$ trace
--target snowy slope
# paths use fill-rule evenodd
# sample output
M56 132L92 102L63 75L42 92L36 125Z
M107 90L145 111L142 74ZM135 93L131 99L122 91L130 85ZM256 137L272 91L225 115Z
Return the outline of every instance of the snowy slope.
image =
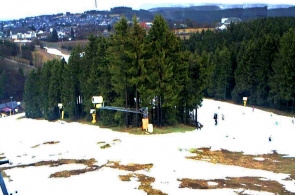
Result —
M205 99L202 106L198 111L199 120L205 127L201 130L196 130L191 132L160 135L152 135L146 136L115 132L110 130L88 125L83 125L78 123L50 122L43 120L21 119L17 120L22 114L0 119L0 152L16 165L21 165L43 161L63 159L89 159L94 158L99 166L104 165L109 161L120 161L124 166L130 163L147 164L153 163L153 167L149 172L142 170L138 172L156 179L152 186L156 189L168 194L236 194L237 190L229 189L205 190L196 190L184 188L179 188L179 179L185 178L196 179L216 179L228 177L258 176L277 181L285 185L286 189L295 193L295 186L294 181L286 181L288 174L278 174L268 171L249 169L239 167L208 163L203 161L189 160L184 157L193 155L187 151L192 148L209 147L213 150L226 149L232 151L242 151L248 154L261 154L272 153L273 149L279 153L295 157L295 144L293 140L295 136L295 125L291 123L291 118L268 113L257 109L253 112L251 108ZM119 179L118 175L126 175L131 172L104 167L96 171L66 178L49 178L50 174L60 171L86 168L85 165L75 165L71 164L54 167L43 166L39 167L16 168L4 171L10 176L11 182L4 178L10 193L17 190L20 195L61 194L106 194L147 194L143 191L138 189L139 183L135 178L128 182L124 182ZM97 142L108 142L112 147L105 149L101 149ZM218 125L214 126L213 113L219 113ZM42 144L51 141L59 141L59 144L49 145ZM221 120L221 114L225 115L225 120ZM267 141L270 135L272 138L272 142ZM251 194L259 194L259 192L251 192ZM113 141L118 138L121 141Z

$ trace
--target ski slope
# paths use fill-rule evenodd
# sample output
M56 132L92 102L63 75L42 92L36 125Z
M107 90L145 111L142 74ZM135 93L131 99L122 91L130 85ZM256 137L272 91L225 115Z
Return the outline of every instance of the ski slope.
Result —
M224 149L232 151L241 151L247 154L267 154L275 150L290 157L295 157L295 127L290 117L280 116L256 109L253 113L252 108L206 99L205 99L198 111L198 119L204 125L203 129L184 133L177 133L158 135L133 135L113 131L95 126L79 124L75 122L69 123L59 121L55 122L49 122L45 120L36 120L23 118L19 119L23 114L16 115L0 119L0 153L12 162L10 166L21 165L44 161L63 159L89 159L93 158L97 161L96 165L101 166L105 165L110 161L119 161L123 166L130 163L145 164L154 164L150 171L142 170L135 172L156 178L151 187L167 194L235 194L243 189L226 189L200 190L184 188L179 188L180 183L179 179L185 178L196 179L223 179L227 177L261 177L279 182L285 186L286 190L295 193L295 185L293 180L285 180L289 174L280 174L269 171L217 164L187 159L185 157L194 155L188 151L193 148L211 147L211 150L217 150ZM65 170L83 169L86 165L76 164L70 164L55 167L43 166L37 167L15 168L4 171L11 179L4 177L9 193L17 192L21 195L49 195L69 194L73 195L90 194L110 195L114 194L147 194L138 188L140 184L138 180L133 178L128 182L124 182L119 179L119 175L126 175L131 172L107 167L103 167L99 170L65 178L48 178L53 173ZM104 142L110 144L111 148L101 149L97 142ZM213 113L218 113L218 124L216 127L213 117ZM267 192L249 191L250 194L271 194ZM51 145L42 143L59 140L59 143ZM221 114L224 115L225 120L221 120ZM272 141L268 142L271 135Z

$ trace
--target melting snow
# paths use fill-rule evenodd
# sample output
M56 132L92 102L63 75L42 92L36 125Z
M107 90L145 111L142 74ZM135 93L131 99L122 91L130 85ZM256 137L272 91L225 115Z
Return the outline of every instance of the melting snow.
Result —
M237 190L231 189L198 190L179 188L179 179L185 178L196 179L223 179L227 177L259 177L277 181L285 186L287 190L295 193L295 186L294 181L287 181L288 174L279 174L268 171L250 169L234 166L228 166L206 162L186 159L185 156L194 156L188 151L193 148L211 147L211 150L217 150L224 149L253 155L271 153L275 150L281 154L285 154L290 157L295 155L295 126L291 121L290 117L280 116L256 109L253 113L251 108L205 99L202 106L198 111L199 121L205 126L201 129L190 132L148 136L140 135L133 135L113 131L95 126L72 123L50 122L43 120L24 119L16 120L24 114L7 117L0 119L0 154L5 153L6 158L13 162L13 165L5 165L0 167L26 164L44 161L63 159L89 159L94 158L99 166L105 165L109 161L119 161L123 166L130 163L145 164L154 164L150 171L142 170L136 172L156 179L152 185L154 189L160 190L164 193L175 195L182 194L236 194ZM73 195L90 194L110 195L115 194L147 194L138 188L140 184L135 178L128 182L121 181L118 175L125 175L132 172L103 167L99 170L65 178L49 178L50 174L59 171L86 167L83 165L65 165L57 167L44 166L38 167L16 168L5 171L12 181L4 178L9 192L17 190L20 195L49 195L69 194ZM110 148L101 149L97 142L112 143ZM213 113L218 113L218 124L216 127L213 118ZM47 145L42 143L59 140L59 144ZM259 194L263 192L247 191L251 194ZM225 116L225 120L221 120L221 113ZM32 148L39 143L40 147ZM272 141L267 140L272 135ZM117 138L121 142L114 142ZM262 160L260 157L255 160Z

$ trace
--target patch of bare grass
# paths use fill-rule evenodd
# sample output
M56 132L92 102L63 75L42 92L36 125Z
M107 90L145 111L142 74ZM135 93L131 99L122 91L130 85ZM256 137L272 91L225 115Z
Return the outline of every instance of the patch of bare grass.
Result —
M52 145L60 143L59 141L51 141L47 142L44 142L43 145ZM40 146L40 144L37 144L37 145L30 147L32 148L36 148Z
M272 154L254 155L246 155L242 152L231 152L227 150L211 151L210 148L202 148L198 149L194 149L190 152L196 154L195 156L185 158L204 161L216 164L217 163L225 165L231 165L238 166L246 168L254 169L258 169L270 171L277 173L291 174L290 178L295 179L295 158L285 157L285 155L278 154L275 150ZM263 160L257 160L257 158L261 159Z
M201 189L220 189L224 188L237 189L241 189L259 191L270 192L276 194L288 194L292 193L288 191L283 187L284 186L276 181L268 180L267 180L257 177L238 177L236 178L228 177L225 179L203 180L195 179L189 179L185 178L178 181L181 181L180 188ZM213 182L217 184L215 185L209 185L208 181L209 182Z
M95 165L93 165L84 169L80 169L67 171L56 172L56 173L50 175L49 177L52 178L66 178L74 175L78 175L83 174L87 172L90 172L95 171L101 168L102 167Z
M111 144L104 144L106 145L102 145L101 148L104 149L112 147L109 145Z
M51 145L61 143L58 141L52 141L48 142L44 142L43 145L47 145L47 144Z
M134 171L143 170L150 171L150 170L153 166L153 164L137 164L131 163L127 165L120 165L120 162L116 161L110 161L104 166L108 167L122 170L136 172Z
M101 168L100 166L94 165L97 162L94 158L86 160L84 159L76 160L78 159L60 159L56 161L43 161L35 163L33 163L25 165L20 165L8 167L4 167L0 169L5 170L16 168L36 167L42 166L57 167L62 165L71 164L82 164L86 166L86 167L87 168L83 169L74 170L57 172L55 173L50 175L49 177L52 178L65 177L69 177L73 175L76 175L83 174L83 173L95 171Z
M120 175L119 177L121 181L131 181L130 178L135 177L140 182L140 186L137 188L144 191L149 195L166 195L168 194L164 193L161 191L153 188L151 185L155 180L155 178L151 177L141 174L130 174L126 175Z
M36 145L31 147L32 148L36 148L40 146L40 144Z

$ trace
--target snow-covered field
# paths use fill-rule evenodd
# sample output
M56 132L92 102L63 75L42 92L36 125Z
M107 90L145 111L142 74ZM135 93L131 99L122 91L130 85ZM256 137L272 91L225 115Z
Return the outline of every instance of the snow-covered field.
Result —
M70 55L64 54L59 50L54 48L52 48L44 47L49 54L52 54L60 56L64 58L66 62L68 62Z
M290 175L261 170L217 164L201 161L186 159L185 156L194 156L188 150L192 148L210 147L214 150L226 149L232 151L242 151L246 154L261 154L272 153L273 149L279 153L295 157L295 126L289 117L280 116L256 109L253 113L251 108L205 99L202 106L198 112L199 121L204 125L203 129L184 133L176 133L160 135L132 135L125 133L121 133L89 125L83 125L78 123L52 122L22 118L17 120L22 114L0 119L0 153L12 162L12 165L2 165L0 168L6 166L24 165L44 161L63 159L89 159L93 158L97 161L96 165L100 166L105 165L110 161L119 161L122 166L130 163L143 164L154 164L150 170L141 170L136 172L155 178L152 187L165 193L170 194L234 194L240 190L235 189L222 189L206 190L179 188L180 183L179 179L185 178L196 179L223 179L227 177L261 177L279 182L289 191L295 193L295 187L294 180L284 180ZM73 195L90 194L108 195L117 194L147 194L143 190L139 190L139 182L135 177L128 182L121 181L118 175L126 175L131 172L122 170L105 167L95 171L66 178L48 178L51 174L65 170L83 169L86 165L76 164L70 164L54 167L44 166L8 169L4 172L11 177L4 180L10 193L17 191L20 195L47 195L69 194ZM219 115L218 126L214 124L213 115L216 111ZM111 148L101 149L99 142L110 144ZM60 141L56 144L42 144L51 141ZM250 194L269 193L249 191ZM223 113L225 120L220 120ZM268 142L271 135L272 141ZM210 185L216 185L212 181Z

